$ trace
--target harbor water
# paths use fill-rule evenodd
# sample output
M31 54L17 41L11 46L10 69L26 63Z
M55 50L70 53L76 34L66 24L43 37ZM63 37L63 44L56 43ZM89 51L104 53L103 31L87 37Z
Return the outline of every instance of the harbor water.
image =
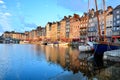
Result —
M94 69L93 66L88 65L87 58L94 54L93 53L87 52L81 52L77 49L65 46L49 46L41 45L23 44L0 44L0 80L119 80L120 78L119 73L120 75L120 64L118 63L114 64L110 63L112 65L98 70L92 70Z

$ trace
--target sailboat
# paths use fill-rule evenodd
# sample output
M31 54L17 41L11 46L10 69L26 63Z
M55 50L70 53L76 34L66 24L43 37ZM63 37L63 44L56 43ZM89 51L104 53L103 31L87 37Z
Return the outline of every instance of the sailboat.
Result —
M95 0L96 10L97 16L98 26L97 24L98 28L99 40L95 43L93 44L95 52L96 53L102 54L106 51L115 50L116 49L120 49L120 44L115 43L111 42L108 42L106 38L106 20L105 7L105 0L103 0L104 12L103 11L104 17L104 39L103 37L104 41L102 41L101 31L99 22L99 18L98 14L99 16L97 4L97 0Z

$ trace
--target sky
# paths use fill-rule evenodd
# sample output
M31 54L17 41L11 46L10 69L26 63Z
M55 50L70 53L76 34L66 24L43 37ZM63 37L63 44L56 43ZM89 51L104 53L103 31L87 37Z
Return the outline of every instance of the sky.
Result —
M84 12L87 12L88 8L88 0L0 0L0 35L5 31L13 31L20 32L29 31L36 28L38 26L39 26L46 27L44 26L48 23L46 22L60 21L64 16L73 15L75 13L80 15L81 17ZM114 8L118 5L120 5L120 0L105 0L106 2L106 6L112 6ZM90 8L94 8L95 10L94 1L95 0L90 0ZM102 8L102 0L97 0L98 2L99 9Z

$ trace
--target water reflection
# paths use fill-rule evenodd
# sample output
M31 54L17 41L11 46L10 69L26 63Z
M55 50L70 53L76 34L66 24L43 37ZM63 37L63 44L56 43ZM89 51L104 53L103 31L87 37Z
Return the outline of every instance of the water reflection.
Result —
M78 49L73 49L69 47L52 47L46 46L45 49L46 53L46 57L47 61L54 63L56 63L62 66L64 70L70 70L74 72L74 73L78 73L80 70L80 69L88 67L87 66L87 64L85 60L84 59L89 56L90 56L91 53L84 54L84 55L77 50Z
M84 53L84 52L80 52L80 51L78 51L77 49L73 49L71 47L50 47L50 46L42 46L42 50L45 51L45 56L46 56L46 59L49 63L51 63L51 64L56 64L62 66L63 69L64 69L65 72L67 70L67 71L72 71L73 72L73 74L80 74L80 73L83 73L80 75L87 76L87 78L84 79L98 79L98 80L110 80L111 79L111 80L114 80L114 78L112 77L114 75L115 76L114 73L117 75L120 73L120 68L116 68L116 66L115 65L108 68L97 69L97 70L92 71L89 68L91 68L91 66L90 65L89 66L87 60L86 60L89 56L91 56L93 53ZM118 80L119 78L118 76L116 76L116 80ZM92 66L92 70L94 66ZM118 65L119 67L120 65ZM113 73L113 71L115 72ZM115 73L116 70L116 73ZM60 78L60 76L59 77ZM92 64L92 63L91 63ZM117 77L118 77L118 78Z
M92 55L92 53L87 53L79 52L79 50L68 47L63 46L63 47L48 46L34 45L0 45L0 52L1 50L0 57L0 80L82 80L80 79L85 80L91 79L90 80L96 79L99 80L119 80L120 76L119 77L120 71L120 65L118 64L114 64L114 65L111 63L112 66L108 66L107 68L103 68L99 70L92 70L95 69L91 67L94 67L87 64L89 63L85 59Z

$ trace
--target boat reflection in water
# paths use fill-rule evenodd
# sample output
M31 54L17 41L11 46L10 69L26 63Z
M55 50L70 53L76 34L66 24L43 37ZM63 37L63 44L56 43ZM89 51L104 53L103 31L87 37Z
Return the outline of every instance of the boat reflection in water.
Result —
M116 80L120 79L119 78L119 76L117 74L119 74L120 72L120 65L116 66L117 65L113 66L112 66L108 68L106 67L107 68L96 69L96 66L94 66L94 63L88 63L87 58L91 56L93 53L86 52L88 53L81 52L77 49L73 49L69 47L57 47L43 46L44 48L43 52L44 50L45 52L46 60L51 64L56 64L60 66L65 70L63 71L71 71L74 73L72 74L77 74L79 73L84 76L86 76L86 79L92 79L94 78L104 80L104 79L109 80L109 79L113 80L115 79L111 77L115 76L114 74L115 72L116 76ZM64 76L57 76L58 79ZM110 64L113 65L113 63ZM99 64L98 62L97 64Z

